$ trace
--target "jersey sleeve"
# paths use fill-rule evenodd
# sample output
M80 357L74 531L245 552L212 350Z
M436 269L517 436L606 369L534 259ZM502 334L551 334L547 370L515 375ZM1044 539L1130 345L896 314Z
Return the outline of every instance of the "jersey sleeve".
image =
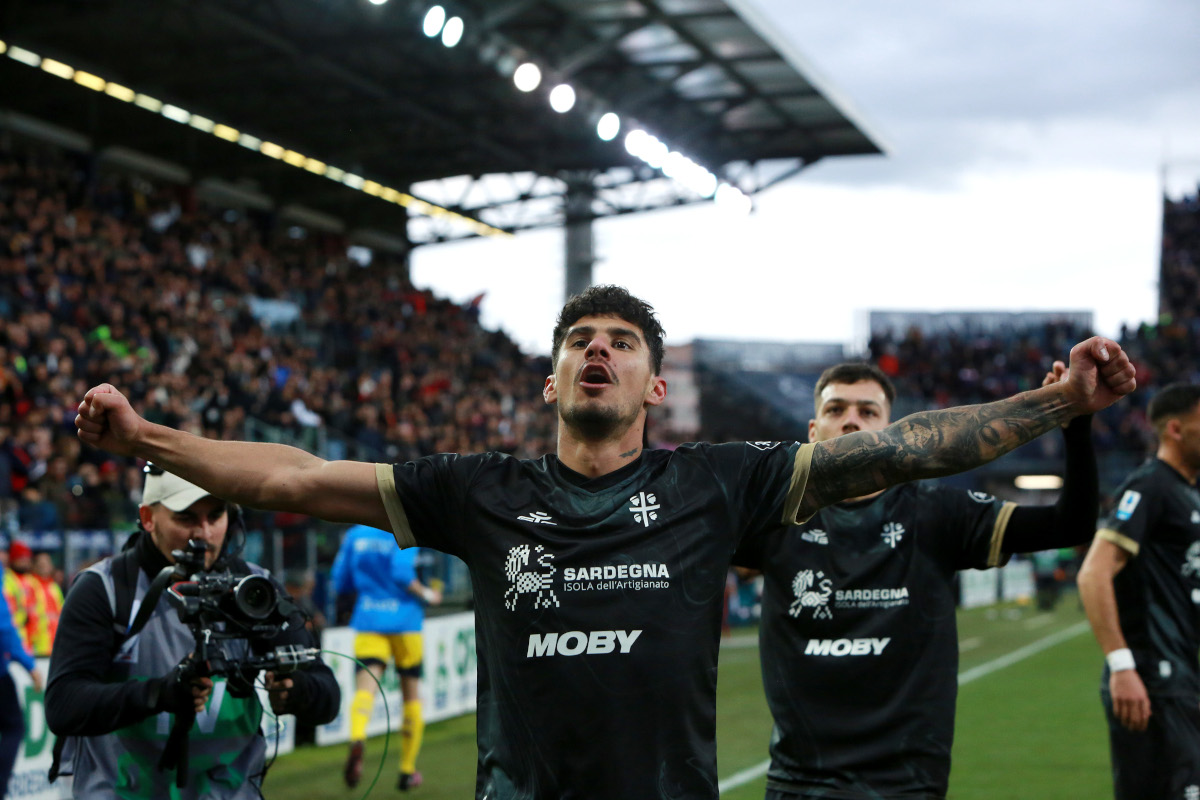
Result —
M377 485L389 517L393 534L399 546L405 548L421 545L462 557L464 528L462 523L471 477L485 456L462 456L455 454L439 454L396 465L376 464Z
M1100 520L1096 536L1116 545L1135 558L1149 531L1155 526L1162 503L1157 502L1155 485L1151 474L1139 474L1132 477L1122 486L1117 495L1117 501L1111 512Z
M1013 511L1018 507L1015 503L1001 500L987 493L933 485L930 497L923 498L922 503L926 511L936 514L938 540L953 557L955 569L984 569L1002 566L1008 561L1010 555L1002 550L1004 539Z
M814 444L804 443L745 442L713 446L711 454L732 507L738 542L743 543L781 525L791 525L805 522L797 517L809 476Z

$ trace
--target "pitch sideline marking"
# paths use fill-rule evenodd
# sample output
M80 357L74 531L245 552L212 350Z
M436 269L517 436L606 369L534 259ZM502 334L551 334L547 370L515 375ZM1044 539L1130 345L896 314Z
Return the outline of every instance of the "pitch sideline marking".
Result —
M1089 624L1086 619L990 661L959 673L958 678L959 687L1023 660L1089 630ZM744 785L766 774L771 761L767 759L759 764L738 772L719 782L718 787L719 794Z

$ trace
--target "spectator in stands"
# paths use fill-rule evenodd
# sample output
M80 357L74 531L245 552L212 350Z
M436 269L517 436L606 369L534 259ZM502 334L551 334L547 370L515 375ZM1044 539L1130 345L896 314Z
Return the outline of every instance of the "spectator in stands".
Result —
M480 678L477 794L481 797L559 796L582 787L596 797L645 797L668 785L677 796L715 797L715 682L722 588L735 545L782 523L804 521L824 505L900 483L975 467L1081 414L1105 407L1133 389L1133 369L1116 343L1096 337L1073 347L1069 380L993 404L917 414L879 432L854 434L811 445L749 443L642 451L646 414L665 400L662 330L651 307L617 286L594 286L566 303L555 326L552 372L543 382L543 397L559 414L557 454L524 461L499 453L431 456L400 465L326 461L286 445L206 440L147 422L111 384L88 390L76 421L82 441L122 455L153 459L220 495L242 502L390 530L401 546L427 545L461 557L471 570L475 593ZM588 724L563 725L564 713Z

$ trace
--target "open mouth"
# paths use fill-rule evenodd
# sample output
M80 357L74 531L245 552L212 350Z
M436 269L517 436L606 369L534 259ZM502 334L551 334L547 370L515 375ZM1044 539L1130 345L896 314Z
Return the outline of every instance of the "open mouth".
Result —
M613 382L607 369L599 364L593 364L584 367L580 374L580 384L586 388L608 385Z

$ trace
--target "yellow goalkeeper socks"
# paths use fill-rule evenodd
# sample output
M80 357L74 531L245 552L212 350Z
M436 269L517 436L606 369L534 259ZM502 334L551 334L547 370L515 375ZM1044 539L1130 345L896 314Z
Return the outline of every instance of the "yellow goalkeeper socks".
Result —
M365 740L367 733L367 728L373 707L374 695L368 690L359 690L355 693L351 708L350 723L350 738L352 742Z
M417 757L423 740L424 722L422 712L422 703L418 700L404 702L403 717L403 723L401 731L401 750L400 773L411 774L415 772Z

